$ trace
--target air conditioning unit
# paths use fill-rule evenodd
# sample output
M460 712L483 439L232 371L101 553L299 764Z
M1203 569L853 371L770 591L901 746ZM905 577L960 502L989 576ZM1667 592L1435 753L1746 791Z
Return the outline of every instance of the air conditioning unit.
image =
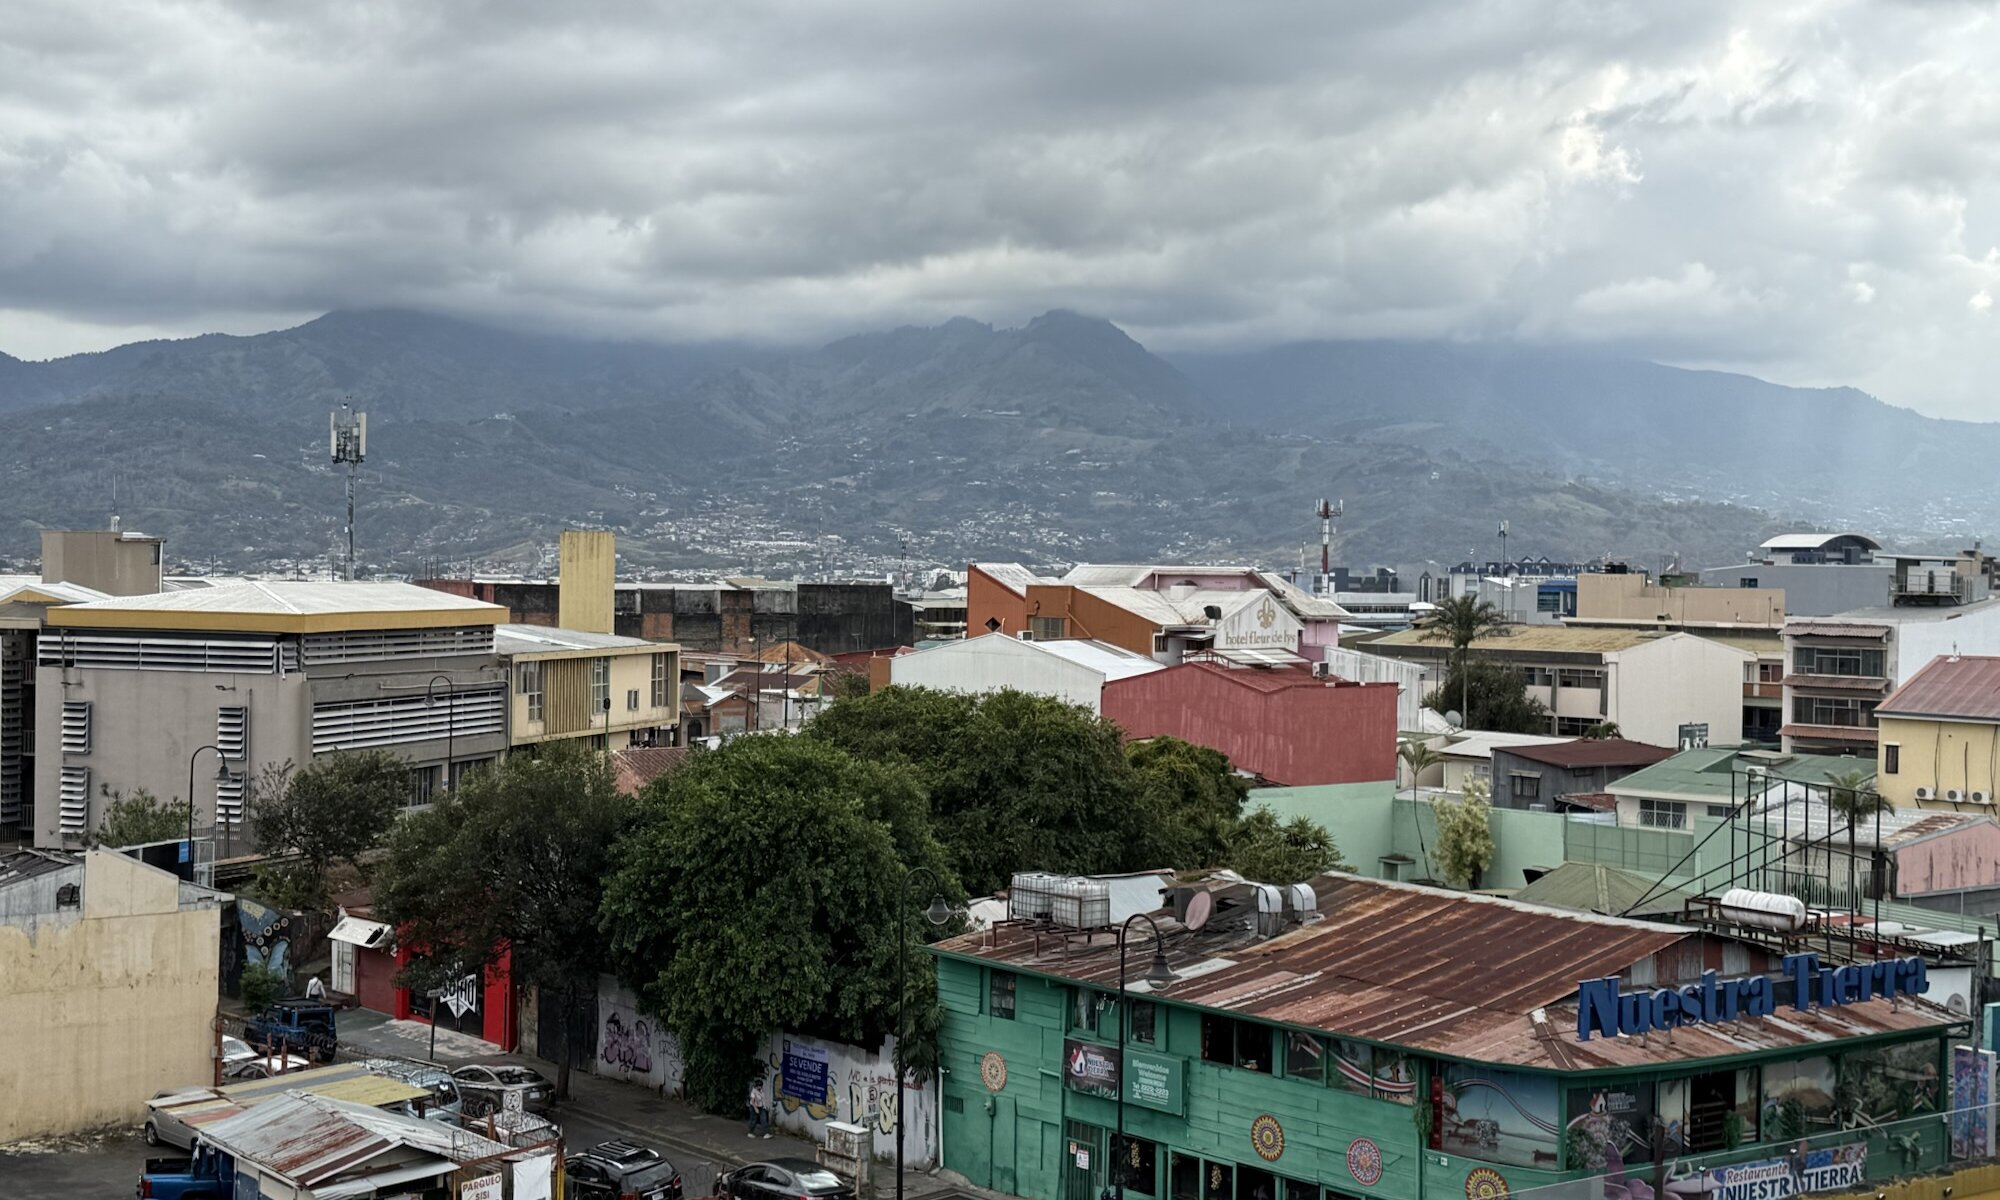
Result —
M1936 791L1932 787L1920 786L1915 789L1914 795L1916 800L1921 801L1928 801L1936 798Z
M1945 789L1944 798L1947 802L1954 803L1959 803L1964 801L1965 797L1965 793L1959 789L1955 788Z
M1312 675L1316 678L1327 678L1332 676L1331 664L1326 662L1316 662L1312 664Z
M1974 790L1969 793L1969 802L1976 805L1990 805L1994 802L1990 792L1979 790Z
M1023 641L1035 641L1034 634L1029 630L1021 630L1016 635L1017 639Z

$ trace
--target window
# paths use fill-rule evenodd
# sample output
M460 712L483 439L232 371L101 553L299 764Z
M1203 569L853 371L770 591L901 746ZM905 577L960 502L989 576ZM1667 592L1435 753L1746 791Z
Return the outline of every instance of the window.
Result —
M640 693L639 689L627 689L626 706L628 712L635 712L639 710L640 706Z
M1560 687L1571 688L1601 689L1603 685L1603 672L1598 670L1569 668L1557 670L1557 682Z
M1565 717L1556 718L1556 733L1561 736L1574 737L1581 737L1588 733L1591 728L1600 723L1599 718L1583 717Z
M996 1018L1012 1020L1015 1016L1016 977L1010 972L995 970L990 973L989 988L989 1014Z
M407 804L412 807L430 804L436 789L438 768L432 767L414 767L408 771L409 789Z
M1278 1200L1276 1177L1264 1169L1245 1165L1237 1168L1238 1200Z
M1318 1185L1299 1180L1280 1178L1282 1200L1320 1200Z
M1551 589L1538 591L1537 598L1537 611L1543 613L1558 613L1563 611L1563 594L1558 590Z
M1515 801L1534 802L1540 799L1540 774L1525 772L1510 772L1510 794Z
M1717 819L1729 819L1734 811L1732 806L1724 804L1708 804L1704 806L1705 815L1710 818Z
M1899 773L1900 755L1900 745L1895 743L1886 743L1882 749L1882 774L1895 774Z
M1285 1031L1285 1046L1284 1075L1289 1078L1302 1079L1318 1083L1324 1081L1325 1057L1325 1046L1317 1037L1297 1031Z
M1759 587L1759 577L1740 577L1738 587L1745 589L1754 589Z
M1794 700L1793 717L1796 723L1813 725L1858 728L1872 728L1876 725L1875 710L1879 701L1844 697L1796 696Z
M1150 1195L1156 1194L1158 1189L1157 1176L1158 1147L1156 1143L1127 1133L1124 1137L1124 1145L1119 1168L1120 1182L1125 1190Z
M541 660L533 660L521 664L517 670L518 690L526 698L527 710L527 721L540 722L544 720L545 708L545 695L543 665Z
M1033 640L1057 640L1066 637L1066 619L1062 617L1037 617L1029 618L1029 632Z
M1115 998L1109 994L1086 988L1075 988L1072 993L1071 1029L1097 1034L1116 1004ZM1115 1031L1116 1027L1114 1023L1109 1027Z
M1548 687L1554 684L1554 672L1546 667L1531 667L1522 668L1524 680L1527 686L1536 687Z
M608 713L610 705L610 658L593 658L590 663L590 684L593 721L597 713Z
M91 745L92 707L91 702L63 702L61 716L61 750L63 754L89 754Z
M1686 827L1686 806L1683 802L1664 801L1642 796L1639 802L1639 817L1641 826L1659 828L1682 829Z
M673 681L671 669L671 656L663 653L651 655L651 706L655 708L666 708L671 706Z
M1757 667L1757 681L1763 683L1781 683L1784 675L1784 664L1780 662L1758 662Z
M1200 1161L1197 1157L1175 1152L1170 1155L1169 1188L1171 1200L1200 1200L1202 1171Z
M1157 1006L1151 1001L1134 1001L1131 1005L1129 1040L1137 1043L1155 1046L1157 1037Z
M1807 675L1862 677L1884 677L1884 651L1879 648L1825 647L1800 646L1794 652L1794 666L1796 673Z
M1257 1023L1204 1014L1202 1021L1202 1038L1201 1057L1206 1061L1267 1074L1272 1072L1273 1029Z

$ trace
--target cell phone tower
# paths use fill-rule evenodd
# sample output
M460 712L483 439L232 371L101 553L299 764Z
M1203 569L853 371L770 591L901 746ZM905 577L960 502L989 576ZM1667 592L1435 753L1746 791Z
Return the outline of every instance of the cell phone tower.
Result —
M339 410L330 415L330 446L331 462L337 467L344 463L347 467L345 491L346 505L344 579L354 581L356 572L355 533L355 505L358 469L364 460L366 449L366 414L355 412L350 403L343 403Z

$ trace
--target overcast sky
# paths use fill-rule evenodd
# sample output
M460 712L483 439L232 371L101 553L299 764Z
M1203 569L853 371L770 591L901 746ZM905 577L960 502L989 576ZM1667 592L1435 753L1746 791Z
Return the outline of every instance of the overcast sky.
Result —
M1791 383L1850 383L1935 414L2000 419L2000 9L1992 2L1744 0L1211 3L724 0L652 5L524 0L284 4L7 0L0 28L0 349L36 359L151 336L280 328L337 307L403 305L617 337L801 340L962 314L1010 325L1057 305L1110 317L1156 349L1257 345L1300 338L1390 336L1610 343L1671 362L1732 366Z

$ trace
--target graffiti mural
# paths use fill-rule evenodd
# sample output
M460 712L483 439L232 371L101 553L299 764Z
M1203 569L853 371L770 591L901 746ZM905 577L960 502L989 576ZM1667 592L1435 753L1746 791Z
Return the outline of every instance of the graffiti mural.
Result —
M636 1074L648 1074L654 1069L650 1043L652 1032L650 1023L643 1019L632 1020L629 1025L614 1011L605 1016L599 1042L599 1056L602 1061Z
M258 964L289 978L291 964L290 943L291 917L287 914L249 899L238 898L237 914L245 951L245 965Z

